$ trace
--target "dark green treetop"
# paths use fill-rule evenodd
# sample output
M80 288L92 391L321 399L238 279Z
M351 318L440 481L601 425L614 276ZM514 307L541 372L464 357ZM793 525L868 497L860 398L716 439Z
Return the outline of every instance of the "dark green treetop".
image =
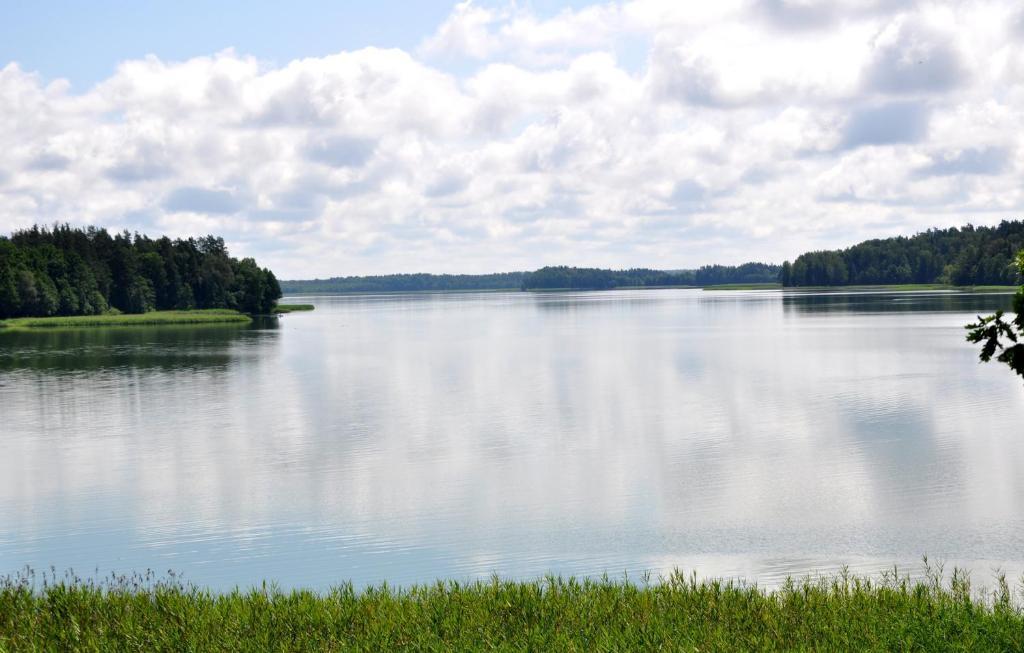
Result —
M782 284L787 287L898 284L947 284L961 286L988 285L1013 285L1022 281L1014 260L1014 254L1024 246L1024 220L1011 220L992 227L970 225L945 229L931 229L913 236L868 240L842 250L815 251L804 253L782 271Z
M270 313L281 294L280 285L270 270L259 267L253 259L231 258L222 238L211 236L194 239L151 238L126 232L113 234L93 227L79 228L58 224L49 229L37 226L0 238L0 318L94 315L113 309L126 313L142 313L153 310L225 308L251 313Z

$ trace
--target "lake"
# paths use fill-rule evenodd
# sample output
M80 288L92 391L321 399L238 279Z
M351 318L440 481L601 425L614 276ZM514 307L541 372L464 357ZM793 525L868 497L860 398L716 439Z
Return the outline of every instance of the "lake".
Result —
M153 568L218 590L276 580L281 586L323 589L348 579L358 585L504 576L663 574L675 568L775 585L787 576L840 568L871 574L894 566L919 573L922 556L969 568L977 582L990 582L996 568L1018 577L1024 568L1024 384L1004 366L980 365L962 327L976 315L1010 307L1010 295L939 292L840 293L740 292L670 289L579 293L481 293L311 297L317 311L265 319L247 327L134 328L0 333L0 573L55 567L88 576Z

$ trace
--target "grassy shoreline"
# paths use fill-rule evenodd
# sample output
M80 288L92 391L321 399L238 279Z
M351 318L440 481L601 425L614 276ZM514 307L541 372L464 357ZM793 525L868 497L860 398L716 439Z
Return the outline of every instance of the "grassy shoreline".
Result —
M706 286L703 290L766 290L773 289L791 291L809 291L813 292L832 291L837 292L920 291L954 291L988 293L1012 293L1018 290L1019 286L959 286L943 284L893 284L871 285L823 286L798 286L784 287L780 284L727 284L715 286Z
M156 311L140 314L111 314L79 316L30 318L16 318L0 321L0 329L36 329L133 326L195 325L210 324L246 324L252 322L250 317L236 311L224 309L208 309L184 311Z
M1014 292L1020 287L1016 286L959 286L943 284L891 284L887 285L863 285L789 287L785 290L832 291L931 291L937 290L950 291L983 292Z
M314 311L315 306L311 304L277 304L274 308L273 313L278 314L285 314L293 312L310 311Z
M739 283L735 284L721 284L702 287L702 290L776 290L780 290L784 287L779 283L756 283L746 284Z
M154 581L152 576L114 577L97 583L68 577L38 584L30 573L0 581L0 650L428 650L722 650L1024 650L1024 614L1004 578L997 579L994 590L973 591L968 577L956 571L949 580L934 572L918 582L891 573L875 580L843 574L791 583L772 591L730 581L703 580L677 572L655 583L549 578L531 582L505 581L451 582L400 589L383 585L356 591L350 583L324 593L297 590L286 593L268 585L251 590L214 593L175 581Z

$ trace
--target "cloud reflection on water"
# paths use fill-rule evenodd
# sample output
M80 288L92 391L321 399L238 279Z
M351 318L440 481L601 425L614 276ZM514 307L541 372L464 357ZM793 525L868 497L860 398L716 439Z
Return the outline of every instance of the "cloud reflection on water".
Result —
M0 520L0 569L34 566L180 569L191 579L221 587L272 579L319 588L341 580L406 582L490 574L532 577L550 571L581 574L667 572L672 565L775 582L780 576L849 562L866 570L913 563L923 554L964 561L987 579L991 559L1010 569L1024 569L1022 517L1024 444L1014 430L1024 416L1024 394L1006 371L976 364L975 353L963 339L962 324L1005 296L860 296L667 290L594 293L516 293L316 298L317 311L249 329L146 338L108 331L71 342L0 337Z

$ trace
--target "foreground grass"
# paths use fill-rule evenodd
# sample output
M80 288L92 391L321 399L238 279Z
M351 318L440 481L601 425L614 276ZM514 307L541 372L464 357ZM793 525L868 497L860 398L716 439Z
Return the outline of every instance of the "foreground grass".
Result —
M678 573L654 584L550 578L535 582L440 583L401 590L384 585L357 592L350 583L323 594L306 591L281 592L272 587L216 594L171 580L155 582L151 577L112 578L100 583L70 578L38 584L31 573L0 582L0 651L41 650L231 651L314 650L543 650L566 651L658 650L684 651L815 650L1024 650L1024 616L1001 578L993 592L974 594L968 579L956 573L948 582L935 574L920 582L889 575L877 581L847 576L790 583L773 593L731 582L701 581Z
M314 311L315 306L311 304L277 304L274 308L273 312L277 314L283 314L300 311Z
M236 311L223 309L209 309L205 310L173 311L156 311L140 314L106 314L102 315L34 318L18 318L0 321L0 327L17 329L58 328L124 326L172 325L229 323L247 323L251 321L250 317Z

